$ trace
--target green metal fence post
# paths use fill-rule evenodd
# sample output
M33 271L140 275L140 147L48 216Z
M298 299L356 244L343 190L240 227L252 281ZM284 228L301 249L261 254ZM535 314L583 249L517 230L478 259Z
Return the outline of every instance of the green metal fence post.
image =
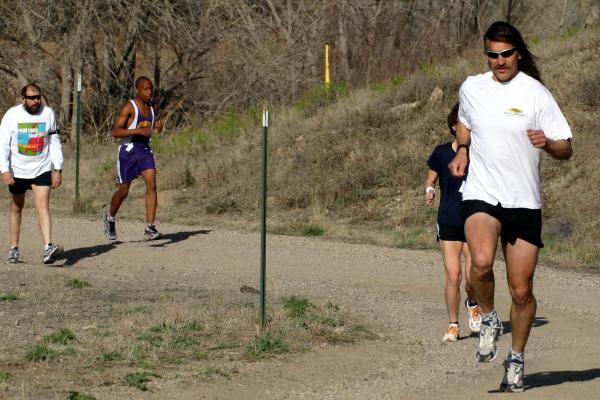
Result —
M81 76L79 73L77 82L76 105L76 145L75 154L76 158L75 173L75 209L79 212L80 203L79 180L80 154L80 141L81 119L81 109L80 105L81 99Z
M266 223L267 201L267 161L268 127L269 118L268 114L268 110L263 110L263 128L262 165L262 178L261 221L261 259L260 282L260 312L261 330L264 330L265 324L265 312L266 290Z

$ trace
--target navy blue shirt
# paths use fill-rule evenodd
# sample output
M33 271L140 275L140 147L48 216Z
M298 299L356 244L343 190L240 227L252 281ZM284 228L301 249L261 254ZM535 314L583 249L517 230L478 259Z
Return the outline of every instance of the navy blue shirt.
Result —
M455 226L464 226L464 221L460 215L460 204L462 200L462 194L458 191L466 178L468 167L465 171L465 176L460 178L452 176L447 165L452 161L456 154L452 147L452 143L446 143L436 147L427 162L428 167L432 170L438 173L441 194L437 220L439 224Z

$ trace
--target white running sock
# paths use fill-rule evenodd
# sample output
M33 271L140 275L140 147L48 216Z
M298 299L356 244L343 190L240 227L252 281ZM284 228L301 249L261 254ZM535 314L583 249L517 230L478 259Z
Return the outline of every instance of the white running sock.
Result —
M510 353L509 351L509 356L510 360L514 360L519 361L522 363L524 363L524 352L515 352L511 349Z
M482 323L486 325L491 326L497 323L498 323L498 317L496 312L495 309L488 313L482 314Z

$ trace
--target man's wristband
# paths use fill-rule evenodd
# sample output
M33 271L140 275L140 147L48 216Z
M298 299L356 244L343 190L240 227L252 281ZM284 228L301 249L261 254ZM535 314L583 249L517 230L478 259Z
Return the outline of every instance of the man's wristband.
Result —
M461 148L465 148L467 152L468 155L469 151L469 145L465 144L459 144L457 147L456 151L458 154L458 152Z
M55 172L62 173L62 169L54 169Z

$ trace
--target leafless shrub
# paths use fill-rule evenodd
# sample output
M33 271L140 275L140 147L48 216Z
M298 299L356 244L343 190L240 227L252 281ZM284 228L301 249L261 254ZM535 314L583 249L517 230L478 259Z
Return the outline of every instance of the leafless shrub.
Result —
M583 2L558 2L547 0L537 2L476 0L387 1L383 0L338 0L326 2L310 2L295 0L263 0L259 1L199 0L126 1L118 0L53 1L5 0L0 7L3 28L0 34L0 73L6 80L0 87L0 108L5 109L16 101L20 87L26 82L37 81L43 87L46 99L58 112L61 124L75 132L74 89L78 75L83 77L83 125L85 134L96 140L105 140L120 104L132 94L132 80L143 73L155 81L155 99L162 118L173 126L186 126L231 109L241 110L256 104L277 104L296 100L321 80L323 68L323 46L327 41L332 47L332 73L334 82L347 82L356 87L391 79L444 60L450 60L478 41L485 26L495 19L507 19L523 27L524 32L540 36L584 25L589 7Z

